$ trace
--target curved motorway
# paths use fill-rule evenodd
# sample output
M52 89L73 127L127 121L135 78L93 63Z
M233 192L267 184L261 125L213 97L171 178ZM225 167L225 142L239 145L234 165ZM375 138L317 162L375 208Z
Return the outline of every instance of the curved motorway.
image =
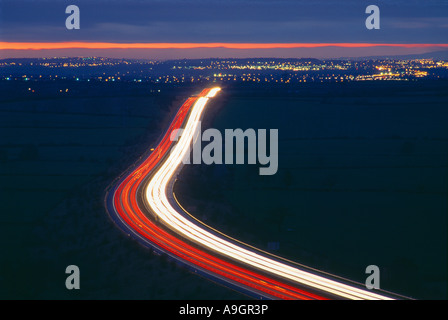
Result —
M184 264L193 272L197 273L257 298L266 299L391 299L395 296L386 292L368 290L359 285L325 273L298 265L243 244L201 224L187 215L175 201L172 192L172 185L182 165L182 160L187 154L191 142L208 100L212 98L219 92L219 88L203 89L199 95L188 98L182 105L156 148L134 166L109 190L105 199L108 212L113 221L127 234L146 246L163 253ZM177 142L169 138L182 127L183 131Z

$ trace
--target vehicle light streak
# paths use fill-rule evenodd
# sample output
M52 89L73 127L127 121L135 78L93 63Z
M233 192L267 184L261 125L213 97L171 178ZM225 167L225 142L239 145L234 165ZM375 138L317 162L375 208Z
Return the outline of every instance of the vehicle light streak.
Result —
M389 299L389 297L352 286L296 268L233 243L210 232L191 222L173 208L167 196L168 186L174 175L180 167L181 161L188 151L196 129L208 100L216 95L220 88L204 89L197 97L190 97L181 107L158 145L147 158L143 161L110 192L106 198L111 203L109 213L116 223L127 233L146 245L158 248L180 261L217 279L224 280L231 284L250 291L258 296L280 299L325 299L330 296L348 299ZM181 127L184 129L177 143L171 141L170 135Z
M219 88L215 88L205 97L200 97L194 106L181 137L166 160L150 181L146 188L146 199L150 207L165 224L177 232L199 244L228 257L284 278L334 294L349 299L389 299L389 298L372 292L354 287L300 270L240 247L213 234L203 229L191 222L176 211L171 205L166 194L168 184L185 155L189 147L208 98L216 94Z

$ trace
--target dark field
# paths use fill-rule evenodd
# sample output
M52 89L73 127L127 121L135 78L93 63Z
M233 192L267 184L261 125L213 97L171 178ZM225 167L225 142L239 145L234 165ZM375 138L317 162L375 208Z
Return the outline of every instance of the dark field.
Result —
M152 94L148 85L62 82L2 82L0 100L0 299L225 299L246 297L191 274L164 257L157 256L126 237L111 221L104 207L105 190L112 181L121 174L158 139L184 99L203 88L163 89ZM81 275L81 290L67 290L65 286L65 268L72 264L78 265ZM29 86L35 91L34 95L28 91Z
M381 273L381 288L419 299L446 299L447 271L448 111L448 88L446 83L382 83L319 86L313 85L291 92L255 92L229 89L223 92L221 106L216 112L210 111L207 125L222 130L229 128L279 128L279 171L273 176L258 176L259 165L237 165L187 166L176 191L181 203L200 219L232 236L263 249L312 267L364 283L366 266L373 264L379 266Z
M381 268L381 288L421 299L446 299L447 275L446 255L447 247L448 86L446 82L383 82L277 87L225 87L205 115L203 128L279 128L279 170L275 176L258 176L258 165L186 165L176 186L176 194L184 206L207 223L246 242L307 265L364 283L366 266L374 263ZM93 83L61 82L2 82L0 88L0 299L241 299L245 296L193 275L165 258L153 254L125 236L109 219L103 204L105 191L110 183L155 143L180 105L189 95L199 92L202 87L152 87L144 83ZM65 268L73 263L81 269L81 290L70 291L65 288Z

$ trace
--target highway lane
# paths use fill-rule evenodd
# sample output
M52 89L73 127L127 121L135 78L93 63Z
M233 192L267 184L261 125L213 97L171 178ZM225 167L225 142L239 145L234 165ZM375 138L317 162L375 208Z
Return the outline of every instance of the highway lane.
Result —
M215 276L251 290L257 296L261 296L266 298L299 299L318 298L318 296L306 293L293 287L289 288L283 286L278 282L232 264L200 250L179 239L166 231L152 219L151 213L143 213L137 202L137 197L138 188L143 180L142 177L149 175L151 171L158 166L172 143L169 138L172 131L180 127L195 99L190 98L182 107L171 124L169 129L158 146L145 161L140 164L133 172L123 179L114 191L109 193L112 197L112 201L107 201L112 204L113 210L109 210L110 215L126 233L135 237L142 243L157 247L167 253L186 262L195 269L201 269L211 276Z
M168 187L179 167L182 159L189 150L189 146L208 100L214 97L220 88L204 89L197 97L191 97L182 105L156 149L109 193L108 206L113 206L109 210L110 215L125 232L133 236L142 243L159 249L176 259L212 278L227 282L257 297L280 299L321 299L332 298L355 299L389 299L390 297L331 279L298 268L240 245L205 229L199 224L195 224L173 208L167 196ZM183 127L184 131L177 143L170 140L171 132Z

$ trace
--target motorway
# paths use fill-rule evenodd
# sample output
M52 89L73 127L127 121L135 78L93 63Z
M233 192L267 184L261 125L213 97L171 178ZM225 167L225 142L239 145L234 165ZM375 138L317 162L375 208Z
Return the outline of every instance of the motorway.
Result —
M387 300L396 298L393 294L378 290L373 291L365 289L362 285L297 264L272 255L230 238L200 223L189 216L173 198L172 187L176 177L182 167L182 160L187 154L196 129L208 102L219 92L220 88L203 89L199 95L188 98L182 105L172 121L168 129L154 149L140 160L121 177L108 192L104 202L112 220L128 235L144 245L151 248L157 252L166 254L174 260L183 264L190 270L217 282L256 298L263 299L293 299L297 300L350 299ZM177 142L169 138L181 127L183 131Z

